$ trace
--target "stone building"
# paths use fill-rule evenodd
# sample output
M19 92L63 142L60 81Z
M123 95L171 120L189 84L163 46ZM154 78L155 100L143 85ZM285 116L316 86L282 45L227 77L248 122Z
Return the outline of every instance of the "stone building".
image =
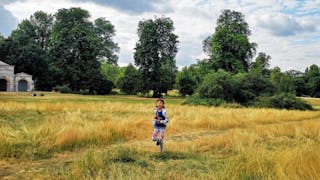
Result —
M27 74L23 72L15 74L14 73L14 66L12 66L1 61L0 62L0 91L15 92L23 92L32 91L34 88L34 83L32 79L32 75Z

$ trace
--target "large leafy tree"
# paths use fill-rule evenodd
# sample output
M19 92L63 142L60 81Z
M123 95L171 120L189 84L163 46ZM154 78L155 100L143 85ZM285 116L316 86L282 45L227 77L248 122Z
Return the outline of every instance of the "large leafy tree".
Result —
M42 11L36 11L30 18L30 22L34 28L34 30L35 40L38 45L40 45L43 50L47 50L49 48L49 44L50 36L52 28L54 18L53 17L51 14L48 14Z
M15 66L15 72L25 72L33 75L35 82L36 89L41 90L50 90L50 81L48 69L48 60L49 58L47 48L48 50L48 44L49 36L52 24L53 18L50 14L47 14L41 11L38 11L31 15L30 19L23 20L18 26L18 28L12 32L12 34L2 44L0 48L1 60Z
M98 55L98 59L99 61L103 61L113 65L117 65L118 57L116 53L117 52L119 51L119 48L117 44L112 39L115 34L115 29L111 22L107 20L104 18L99 18L97 19L96 19L94 24L95 26L95 32L98 36L100 40L99 47L100 50Z
M87 90L91 93L95 91L100 94L110 92L110 87L104 87L107 86L113 86L112 82L103 78L100 72L100 62L107 62L111 64L117 64L117 57L114 53L119 49L116 43L111 40L115 33L114 26L108 21L102 18L98 18L94 23L89 20L90 16L89 12L80 8L71 8L69 9L60 9L55 15L55 22L52 28L50 49L51 61L50 67L54 72L55 79L57 80L56 84L67 85L74 91Z
M78 8L72 8L68 9L60 9L55 15L56 20L54 24L51 37L52 39L52 43L50 52L52 57L52 65L57 69L58 79L61 84L67 85L74 91L78 91L82 89L87 89L92 93L96 88L96 83L102 78L100 72L100 64L97 58L100 51L99 47L100 43L99 38L95 33L94 24L88 20L90 16L88 11Z
M173 23L171 19L162 17L164 18L159 18L140 21L138 27L138 31L139 41L137 42L134 55L135 63L138 66L141 73L143 82L145 82L143 88L143 93L153 90L153 96L156 97L161 96L161 93L167 93L168 90L172 88L175 80L175 76L177 69L175 61L175 57L177 52L178 36L173 33L174 29Z
M204 50L210 55L210 59L211 65L215 70L219 69L223 69L230 72L234 73L247 71L249 68L251 60L255 53L256 45L257 44L249 42L249 36L252 34L247 23L245 20L244 15L239 12L235 11L227 10L223 10L217 21L217 26L213 35L209 37L204 40Z

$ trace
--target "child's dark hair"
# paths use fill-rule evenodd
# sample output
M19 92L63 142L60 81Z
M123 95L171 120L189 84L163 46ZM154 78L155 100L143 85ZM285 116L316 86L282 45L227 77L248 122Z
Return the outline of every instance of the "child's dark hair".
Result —
M156 102L161 101L163 105L163 108L165 108L164 104L165 104L164 100L162 98L158 98L156 101ZM157 106L156 105L156 107L157 107Z

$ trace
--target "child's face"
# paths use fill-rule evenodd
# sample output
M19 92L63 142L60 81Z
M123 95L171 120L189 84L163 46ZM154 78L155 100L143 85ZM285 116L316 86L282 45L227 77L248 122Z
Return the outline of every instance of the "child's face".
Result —
M162 101L157 101L157 106L158 108L162 108L163 106L163 105Z

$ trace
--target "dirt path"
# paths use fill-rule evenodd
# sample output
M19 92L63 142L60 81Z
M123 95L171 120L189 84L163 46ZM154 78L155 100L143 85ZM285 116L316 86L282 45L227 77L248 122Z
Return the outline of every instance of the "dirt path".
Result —
M11 158L0 159L0 179L28 179L32 177L32 179L44 179L47 171L50 171L50 169L61 168L65 167L83 154L89 150L83 148L72 152L56 153L51 159L35 160L36 161ZM167 136L165 142L170 143L177 142L190 141L201 138L208 137L214 138L214 137L230 131L236 129L247 129L252 127L237 127L224 130L201 130L193 132L187 133L183 133L172 135ZM129 141L122 144L130 146L143 147L147 149L151 148L156 150L154 142L153 144L149 138L142 140L137 140ZM320 116L312 119L305 119L293 121L274 122L270 123L253 125L253 127L289 124L298 123L302 123L306 121L320 120ZM120 145L114 144L106 147L99 147L95 149L98 151L102 151L108 148L112 148Z

